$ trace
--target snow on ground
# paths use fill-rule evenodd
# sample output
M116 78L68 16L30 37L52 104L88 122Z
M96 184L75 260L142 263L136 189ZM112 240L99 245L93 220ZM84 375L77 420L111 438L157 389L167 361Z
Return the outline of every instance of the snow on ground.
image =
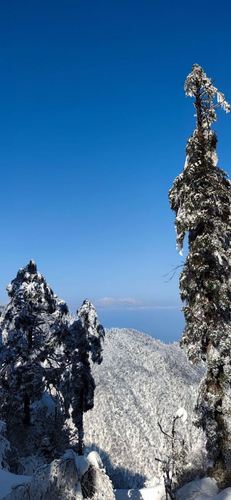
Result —
M3 499L4 497L5 496L11 492L12 487L29 482L32 478L29 476L18 475L11 473L8 471L1 469L0 470L0 499Z
M218 488L217 484L215 480L208 477L192 481L184 486L178 490L177 496L177 500L194 500L198 499L203 500L209 498L217 498Z
M185 485L185 486L178 490L176 497L177 500L231 500L231 488L228 488L220 492L219 493L218 487L215 480L207 477L193 481ZM139 490L116 490L115 495L117 500L165 500L166 498L163 484L152 488L146 488Z
M218 493L218 488L215 480L207 477L199 480L195 480L187 484L178 491L176 496L176 500L231 500L231 488L228 488ZM156 486L148 488L125 490L127 489L119 489L115 491L115 496L116 500L165 500L166 497L163 484L161 484ZM5 496L9 494L15 486L27 483L31 481L31 476L26 476L13 474L0 468L0 500L3 500ZM78 466L83 464L78 462Z
M177 500L209 500L207 499L214 500L231 500L231 487L219 492L218 487L215 480L208 477L199 480L195 480L187 484L180 489L177 494ZM152 499L155 500L155 497Z
M214 500L231 500L231 488L228 488L224 490L217 495Z
M217 484L215 480L208 477L204 477L203 479L198 479L187 484L178 490L176 497L177 500L231 500L231 488L227 488L219 493ZM165 500L166 498L163 484L152 488L144 488L140 490L116 490L115 495L117 500Z
M148 488L143 488L139 490L134 490L136 489L130 490L116 490L115 493L116 500L165 500L166 496L165 494L164 487L161 485L156 487Z

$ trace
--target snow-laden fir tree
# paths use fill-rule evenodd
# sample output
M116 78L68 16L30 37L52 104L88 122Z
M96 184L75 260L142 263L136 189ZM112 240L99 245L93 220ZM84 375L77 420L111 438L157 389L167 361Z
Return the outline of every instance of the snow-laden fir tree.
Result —
M85 300L77 313L77 317L72 321L68 322L62 333L62 343L65 360L66 368L63 372L59 389L63 397L66 413L68 416L70 408L72 408L71 414L74 425L77 430L78 436L77 451L79 455L83 455L83 441L84 437L83 418L83 413L93 408L94 402L95 383L91 371L90 359L95 363L101 364L102 360L102 346L105 334L104 329L99 322L95 308L90 301Z
M0 371L0 385L3 396L1 402L1 413L7 418L8 422L13 420L17 423L21 420L28 425L31 419L31 403L42 396L48 375L49 383L55 374L55 368L53 363L54 345L53 336L56 335L57 325L68 312L66 304L55 295L41 274L37 272L36 264L31 260L27 266L19 270L16 277L7 288L10 301L4 310L0 319L0 327L2 342L0 349L1 366Z
M197 409L200 423L206 432L208 457L214 473L219 482L229 482L231 465L231 339L231 185L225 172L218 167L216 150L217 138L212 126L216 119L216 108L223 108L226 112L230 112L230 107L222 93L216 88L200 66L195 64L185 83L185 93L194 99L196 114L196 128L187 143L185 169L175 180L169 195L171 207L176 213L177 246L181 250L187 233L189 250L180 279L181 297L184 303L185 328L181 342L182 347L186 349L189 359L194 362L201 359L207 362L207 372L200 388Z

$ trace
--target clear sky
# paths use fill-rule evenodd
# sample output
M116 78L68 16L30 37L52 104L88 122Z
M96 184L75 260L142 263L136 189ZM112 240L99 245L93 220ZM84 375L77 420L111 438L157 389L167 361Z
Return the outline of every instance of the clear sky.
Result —
M6 303L5 285L15 276L17 270L32 257L55 291L68 302L74 311L86 296L97 305L100 317L106 326L132 326L167 340L179 338L183 324L178 291L178 275L169 281L165 275L184 260L176 253L173 217L168 204L168 190L184 163L185 143L194 126L192 101L183 94L184 79L195 62L200 64L231 101L230 30L231 6L229 1L211 1L99 0L33 0L0 2L0 56L1 66L0 93L1 235L0 258L0 301ZM231 148L230 144L231 116L220 113L216 128L219 138L220 166L230 173Z

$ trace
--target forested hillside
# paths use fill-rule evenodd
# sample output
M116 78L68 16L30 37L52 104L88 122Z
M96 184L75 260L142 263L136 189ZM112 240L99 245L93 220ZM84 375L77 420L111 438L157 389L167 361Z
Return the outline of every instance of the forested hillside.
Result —
M186 440L191 463L193 454L194 466L202 460L200 445L201 433L192 425L193 409L196 398L196 391L203 372L202 366L195 367L189 363L184 353L177 343L166 345L159 341L133 330L123 329L113 329L106 332L103 362L100 367L94 366L94 375L96 383L95 403L94 408L85 415L85 434L86 444L91 449L93 443L100 453L115 487L136 487L142 485L147 477L161 476L160 465L154 457L164 458L169 450L170 444L158 427L158 420L166 431L170 430L173 417L179 407L185 407L188 413L188 420L183 430ZM199 446L195 450L195 441Z

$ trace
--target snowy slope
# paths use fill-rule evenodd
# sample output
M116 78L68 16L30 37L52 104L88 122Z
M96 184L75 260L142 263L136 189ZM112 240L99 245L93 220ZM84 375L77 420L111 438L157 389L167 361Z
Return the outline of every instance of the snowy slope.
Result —
M166 431L170 429L172 417L179 407L185 407L189 414L189 418L185 429L190 460L197 466L197 462L201 460L202 436L192 425L191 420L197 387L203 372L202 368L190 365L185 355L177 344L166 345L134 330L122 329L113 329L106 332L103 364L93 368L97 387L96 392L94 409L85 414L85 441L89 448L98 449L115 487L124 488L134 488L142 486L145 480L155 476L161 477L160 465L155 461L155 457L162 458L166 457L166 447L168 443L158 427L158 420Z

